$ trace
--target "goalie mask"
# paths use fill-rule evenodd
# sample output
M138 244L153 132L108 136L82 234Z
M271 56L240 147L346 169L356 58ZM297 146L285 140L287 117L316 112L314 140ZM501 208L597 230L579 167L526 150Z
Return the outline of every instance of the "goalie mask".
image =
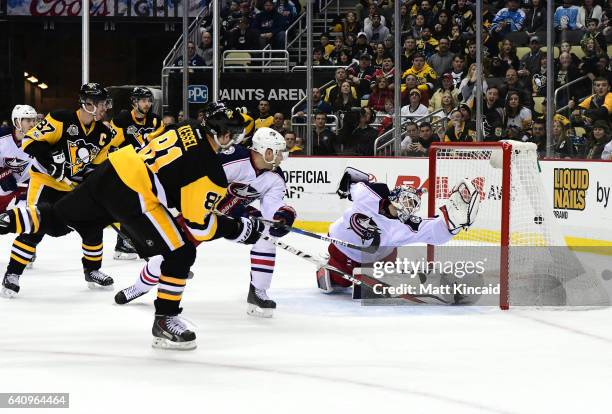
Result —
M420 208L422 190L418 190L408 185L402 185L394 188L390 193L388 198L390 203L397 211L398 219L403 223L407 223L410 217L414 215Z
M238 142L244 130L244 119L241 114L227 107L222 102L209 104L205 109L203 125L205 132L211 136L216 143L221 149L225 149ZM229 139L225 136L229 133Z
M286 152L286 142L283 136L275 130L263 126L256 131L253 137L251 149L256 152L262 155L263 160L268 164L271 164L273 168L278 167L284 158L284 152ZM272 155L266 155L267 150L272 150Z

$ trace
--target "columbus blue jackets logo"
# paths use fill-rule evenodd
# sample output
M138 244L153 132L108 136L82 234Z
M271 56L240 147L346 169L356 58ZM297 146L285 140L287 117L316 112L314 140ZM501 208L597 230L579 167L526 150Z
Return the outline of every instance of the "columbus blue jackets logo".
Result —
M233 196L242 199L248 200L249 202L259 198L260 194L257 190L248 184L236 183L231 183L228 187L228 193Z
M379 245L380 241L380 235L381 231L375 221L370 217L360 213L354 213L350 218L350 227L361 239L363 244L364 243L369 240L372 240L372 245Z
M27 160L23 160L16 158L7 158L4 165L14 173L18 174L22 174L25 170L27 167L29 163Z

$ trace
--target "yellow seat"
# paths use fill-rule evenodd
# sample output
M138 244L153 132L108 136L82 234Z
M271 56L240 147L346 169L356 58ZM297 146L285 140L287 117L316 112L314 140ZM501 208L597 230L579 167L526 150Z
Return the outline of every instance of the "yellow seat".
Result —
M612 56L612 44L608 44L607 49L607 54L608 56Z
M247 66L251 61L251 55L247 52L236 51L234 52L229 52L225 55L224 62L224 66L230 67L235 66Z
M545 97L533 97L534 105L534 111L541 114L545 112L544 103Z
M361 99L360 103L361 107L365 107L368 106L369 101L366 99Z
M530 48L528 47L517 47L516 49L516 53L519 60L524 56L530 52Z
M581 127L575 127L574 130L576 134L576 136L582 137L585 136L586 132L585 128Z
M560 53L560 49L558 47L554 47L554 58L557 59ZM547 47L545 46L541 48L541 51L544 53L548 52L547 51Z
M574 53L577 57L581 59L585 56L584 52L580 46L572 46L571 49L571 53Z

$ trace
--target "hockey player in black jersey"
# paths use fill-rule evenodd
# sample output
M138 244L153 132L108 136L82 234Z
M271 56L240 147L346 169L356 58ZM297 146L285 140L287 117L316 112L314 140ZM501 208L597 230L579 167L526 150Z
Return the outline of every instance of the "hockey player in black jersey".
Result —
M51 112L33 128L26 133L22 143L22 150L37 161L32 166L27 196L27 205L16 218L17 233L24 233L17 237L13 244L6 274L18 282L14 289L15 295L19 290L18 280L46 232L40 231L38 221L30 219L37 216L33 213L40 204L53 205L72 190L96 165L102 163L107 157L113 134L101 121L112 104L105 88L95 82L82 85L79 94L80 108L75 111L61 110ZM102 230L89 234L83 240L82 247L83 255L82 262L86 281L91 288L96 287L112 288L113 279L100 271L103 247L102 242Z
M115 135L112 142L113 147L123 147L127 145L131 145L138 149L144 147L148 142L148 135L155 136L163 132L165 127L160 117L151 111L154 100L152 91L145 87L134 87L130 95L132 110L122 110L111 122L111 126ZM131 260L136 259L138 255L128 238L118 235L113 258L119 260Z
M190 268L195 261L196 250L168 210L175 209L179 211L189 232L197 241L208 241L222 237L244 244L254 244L265 229L261 222L245 217L233 218L215 213L217 205L227 192L227 179L216 153L226 138L243 130L242 116L220 104L210 104L203 126L191 120L179 123L152 140L138 152L130 145L110 154L109 159L93 172L90 177L51 209L44 206L37 211L12 210L0 216L0 232L16 232L20 218L29 219L28 228L33 228L33 222L51 235L62 232L62 227L69 226L85 237L99 232L110 223L119 222L123 231L131 238L139 254L144 257L163 256L155 309L155 316L152 332L154 337L153 346L158 348L191 349L196 348L195 335L178 316L181 312L180 303Z

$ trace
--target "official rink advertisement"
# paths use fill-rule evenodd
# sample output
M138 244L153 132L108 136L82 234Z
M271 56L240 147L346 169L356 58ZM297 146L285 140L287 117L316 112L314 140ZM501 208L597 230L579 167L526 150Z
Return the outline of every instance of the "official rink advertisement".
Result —
M339 157L335 158L297 157L283 162L283 169L287 185L287 202L296 208L300 226L313 231L326 232L328 225L339 217L350 202L336 197L335 191L345 168L349 166L359 169L370 174L372 180L386 183L391 188L400 184L409 184L418 188L428 188L428 160L424 158L361 158ZM546 201L568 245L584 250L600 246L612 247L612 162L566 161L542 161L540 177L544 187ZM481 188L483 200L501 208L500 197L501 189L487 181L485 176ZM419 215L427 215L427 200L424 196ZM524 189L528 192L536 190Z

